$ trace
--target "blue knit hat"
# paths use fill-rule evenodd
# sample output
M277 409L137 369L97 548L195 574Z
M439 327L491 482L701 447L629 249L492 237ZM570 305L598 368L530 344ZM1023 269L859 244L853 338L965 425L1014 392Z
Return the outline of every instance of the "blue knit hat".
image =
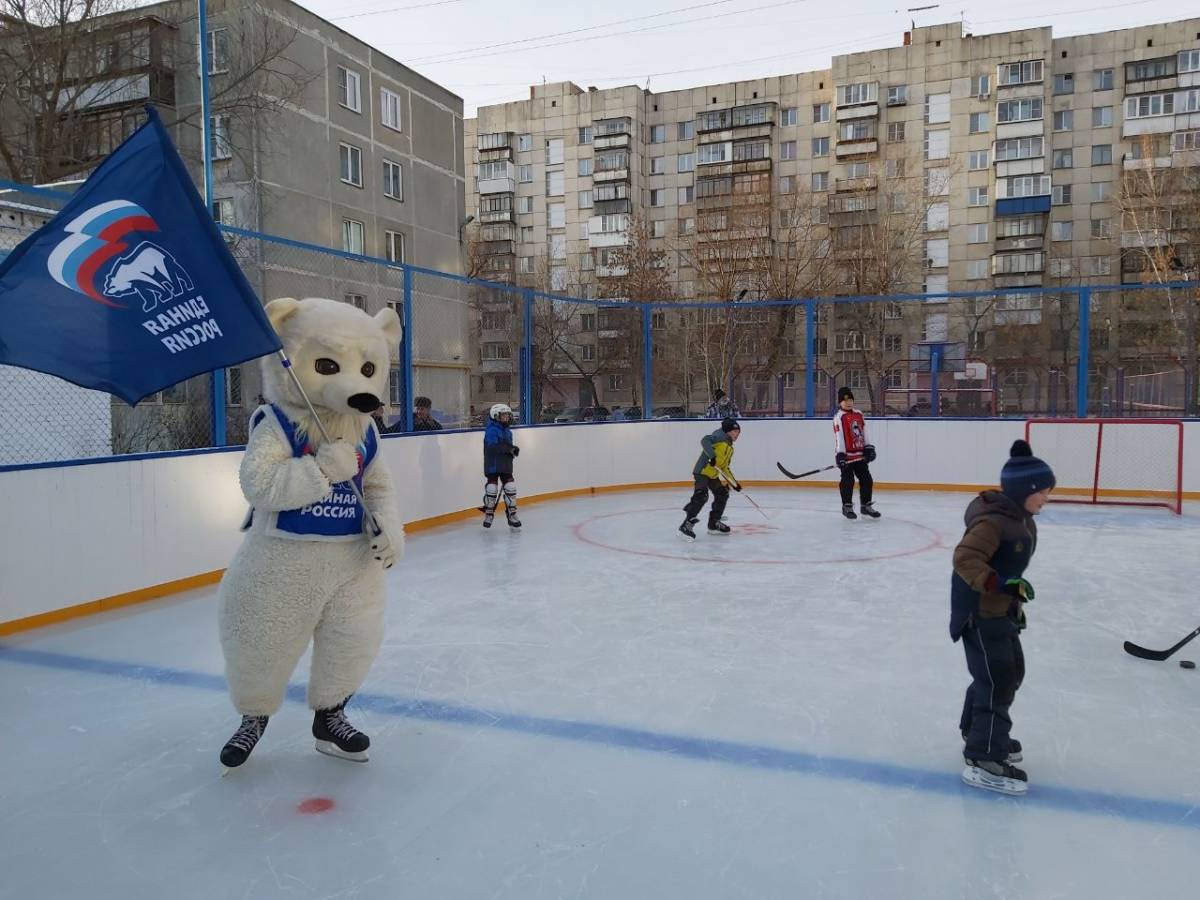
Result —
M1000 479L1002 492L1020 506L1024 505L1025 501L1030 495L1055 486L1056 480L1053 471L1047 463L1033 455L1030 445L1025 440L1016 440L1010 450L1010 458L1003 466Z

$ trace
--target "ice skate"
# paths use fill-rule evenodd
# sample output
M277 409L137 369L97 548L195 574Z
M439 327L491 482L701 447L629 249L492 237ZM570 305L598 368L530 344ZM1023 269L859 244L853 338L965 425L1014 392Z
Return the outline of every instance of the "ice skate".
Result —
M731 528L722 521L720 520L709 521L708 529L708 533L714 535L726 535L731 533Z
M853 509L853 505L849 503L842 504L842 513L845 518L853 520L859 518Z
M487 528L491 528L494 520L494 512L490 511L485 513L482 523L482 527Z
M323 754L352 761L363 762L368 760L369 737L355 728L346 718L344 710L348 698L335 708L315 711L312 732L316 741L316 749Z
M877 520L881 515L874 507L873 502L869 502L861 505L861 513L864 515Z
M679 526L678 530L684 538L690 542L696 540L696 535L692 526L698 521L698 519L688 518Z
M506 506L506 516L508 525L512 528L517 529L521 528L522 524L517 515L517 511L515 505L510 506Z
M231 769L242 765L246 760L260 739L268 722L268 716L243 716L241 724L235 733L223 747L220 754L220 761L226 767Z
M1021 743L1016 739L1010 738L1009 742L1010 746L1009 752L1006 758L1006 762L1011 765L1022 762L1023 758L1022 747ZM964 743L968 740L968 734L961 734Z
M964 757L965 765L962 775L962 781L971 786L1011 795L1022 795L1027 792L1028 784L1027 774L1022 770L1006 762L998 762L990 760L974 760Z

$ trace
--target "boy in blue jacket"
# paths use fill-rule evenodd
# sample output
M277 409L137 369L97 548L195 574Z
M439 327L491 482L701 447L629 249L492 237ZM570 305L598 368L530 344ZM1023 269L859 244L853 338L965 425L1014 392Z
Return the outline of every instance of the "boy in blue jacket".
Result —
M521 523L517 516L517 492L513 472L513 461L519 453L519 448L514 445L511 427L513 415L509 405L499 403L491 407L484 435L484 475L486 479L483 528L491 528L502 487L505 502L507 522L511 528L521 528Z

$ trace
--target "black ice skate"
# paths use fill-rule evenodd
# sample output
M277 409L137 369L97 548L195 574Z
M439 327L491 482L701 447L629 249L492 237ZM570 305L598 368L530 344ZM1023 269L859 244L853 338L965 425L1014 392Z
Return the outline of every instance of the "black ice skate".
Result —
M313 735L316 740L316 749L321 753L338 758L354 761L365 762L368 758L367 750L370 745L369 737L356 729L346 719L344 709L348 699L332 709L319 710L315 712L312 730Z
M853 505L849 503L844 503L842 506L842 513L845 518L853 520L859 518L853 509Z
M220 757L221 763L228 768L236 768L244 763L264 733L268 720L268 716L243 716L241 725L221 750Z
M709 521L708 530L708 534L719 535L727 535L731 532L731 528L722 521L720 520Z
M975 760L964 758L966 765L962 774L962 780L968 785L1011 795L1022 795L1027 792L1028 784L1027 774L1022 770L1006 762L998 762L990 760Z
M699 520L692 518L687 518L679 527L678 531L682 534L685 539L689 541L693 541L697 538L692 526Z
M1022 746L1019 740L1010 737L1009 743L1011 747L1005 761L1010 765L1022 762L1023 758ZM965 744L968 738L968 735L964 733L961 737Z
M522 527L522 524L517 515L517 510L515 505L510 506L506 506L506 510L507 523L511 528L518 529Z
M494 511L489 511L485 513L482 525L484 528L488 528L492 527L493 522L494 518Z
M862 514L871 518L877 519L881 517L881 515L874 507L872 502L861 504L861 510Z

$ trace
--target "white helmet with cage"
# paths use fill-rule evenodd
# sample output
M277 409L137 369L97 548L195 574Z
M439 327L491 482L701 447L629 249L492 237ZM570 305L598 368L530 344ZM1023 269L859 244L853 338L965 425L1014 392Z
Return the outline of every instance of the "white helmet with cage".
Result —
M511 422L513 415L512 410L507 404L501 403L497 403L492 406L489 411L489 417L494 420L499 421L502 415L507 414Z

